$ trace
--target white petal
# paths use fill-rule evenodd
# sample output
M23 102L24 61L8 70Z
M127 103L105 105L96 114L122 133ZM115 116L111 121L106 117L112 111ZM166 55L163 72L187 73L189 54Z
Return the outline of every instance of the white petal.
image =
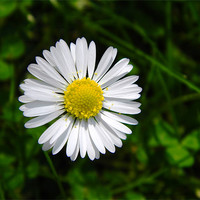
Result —
M54 79L53 79L50 77L44 72L42 70L37 64L30 64L28 67L28 71L34 76L43 81L55 87L56 87L60 88L65 89L66 86L59 82Z
M60 93L64 93L62 92L65 90L61 89L51 86L48 84L40 80L34 79L25 79L24 81L26 86L27 86L26 88L22 88L24 91L29 89L34 90L41 91L41 89L46 89L46 90ZM20 87L22 85L21 83Z
M138 80L139 76L131 75L133 76L129 76L117 81L108 87L108 89L113 90L118 90L118 88L125 88Z
M111 85L121 78L123 77L131 71L133 67L132 65L127 65L124 69L123 67L123 71L122 69L118 75L113 77L108 81L102 84L101 87L101 88L105 88Z
M92 142L92 140L89 134L89 130L87 128L86 135L86 140L87 146L87 150L88 158L89 156L90 160L94 160L95 158L96 153L95 152L94 146L95 146Z
M76 65L78 73L79 78L81 79L86 76L87 64L87 58L88 50L87 43L85 39L86 38L78 38L76 41L76 52L75 50L76 56Z
M83 77L86 77L88 62L88 45L86 40L83 36L81 39L81 40L83 48L84 57L83 72Z
M86 154L87 147L86 138L86 121L82 119L80 124L79 135L80 152L81 157L84 158Z
M77 140L77 143L76 148L74 152L70 158L72 161L75 161L78 155L80 147L79 146L79 140Z
M103 96L106 98L112 98L118 100L122 99L131 100L135 100L139 98L140 98L141 95L137 93L141 92L142 89L138 87L139 88L133 89L132 88L127 90L126 89L120 90L116 92L105 92Z
M130 114L137 114L141 112L142 111L138 108L141 104L137 102L127 101L128 102L118 101L104 101L103 103L103 107L109 110L110 110L121 113Z
M102 142L100 137L99 136L99 135L96 130L96 123L93 118L89 118L88 121L88 125L90 136L95 145L99 151L103 154L105 154L105 148Z
M98 159L100 158L100 153L96 146L94 145L93 145L95 152L95 158Z
M121 140L110 126L104 121L99 117L99 116L98 114L95 118L97 119L99 124L103 129L105 133L107 133L111 139L113 143L114 144L118 147L121 147L122 146L122 142Z
M102 90L105 92L103 93L109 96L110 95L120 95L118 94L123 95L131 95L131 93L132 93L136 94L141 92L142 90L143 89L136 84L132 84L134 85L130 85L126 87L122 88L118 87L120 88L116 89L109 88Z
M125 140L127 138L126 134L112 127L111 128L113 129L117 136L123 140Z
M43 133L40 137L38 141L39 144L41 144L45 143L51 139L53 135L55 135L59 129L62 125L63 121L63 118L65 119L65 117L61 117L60 119L59 119L55 122L43 132Z
M43 144L42 149L43 151L47 151L53 147L54 145L55 144L50 144L48 140L47 142Z
M63 147L66 143L71 131L74 119L72 119L72 120L68 127L63 133L56 141L54 146L52 152L53 155L57 154Z
M56 133L56 135L55 133L51 139L50 138L50 143L54 143L62 134L63 132L67 130L67 128L71 125L69 124L73 123L74 119L72 117L68 117L68 115L67 115L63 117L61 123L60 127Z
M110 137L106 132L103 127L98 124L97 123L96 129L102 141L104 146L111 152L113 153L115 152L115 148L114 143L113 143L111 138Z
M123 59L122 59L115 64L105 75L99 82L100 86L101 85L107 82L111 79L119 74L120 72L121 71L128 65L129 61L130 60L125 58Z
M65 112L64 108L63 110L59 110L55 112L44 116L40 116L32 119L27 122L26 122L24 126L27 128L33 128L41 126L51 121L56 118L60 115Z
M77 80L77 75L75 65L75 63L72 57L71 52L67 44L64 40L61 39L59 43L57 44L59 44L61 48L61 52L66 65L68 69L71 73L70 78L71 76L72 80L74 80L74 76Z
M18 100L23 103L28 103L32 101L34 101L34 100L26 95L23 95L19 97Z
M72 57L73 57L74 63L76 62L75 51L76 51L75 48L76 50L76 45L74 43L70 43L70 49Z
M48 102L38 101L34 101L26 104L23 105L28 109L32 109L37 107L41 108L39 107L45 107L48 106L46 107L54 105L59 105L61 104L57 104L53 102Z
M75 151L78 140L79 132L80 122L81 121L77 119L73 127L72 128L71 133L70 133L66 148L66 153L68 157L72 156L72 155L74 152Z
M71 74L71 71L68 71L66 66L65 65L65 64L60 51L58 51L60 50L54 47L51 47L50 50L51 52L57 67L58 67L59 70L63 77L70 83L72 82L69 75Z
M112 119L113 118L107 117L108 116L101 114L103 113L99 113L99 117L103 120L108 124L118 130L122 132L127 134L131 134L132 133L131 129L128 128L128 127L121 123L117 121Z
M24 94L31 98L35 100L43 101L52 102L63 102L64 100L64 96L53 92L49 92L37 91L26 91Z
M21 111L24 111L28 109L28 107L27 109L25 105L27 104L25 104L19 107L20 112Z
M46 115L56 111L59 110L63 109L64 107L63 105L59 105L53 104L49 105L47 104L48 105L34 107L26 110L24 111L23 115L27 117L32 117ZM34 102L30 102L36 104L37 106L37 102L36 101ZM45 105L47 102L44 102Z
M113 62L115 60L117 53L117 48L113 48L112 55Z
M96 59L96 46L94 42L92 41L89 46L88 57L88 75L90 79L92 79L94 71Z
M50 51L46 50L44 50L43 53L44 58L47 60L50 65L55 67L56 65L55 60L54 62L53 56L52 56Z
M113 47L109 47L105 52L102 57L100 61L94 74L93 79L93 81L94 79L97 83L99 79L107 72L114 60L113 57Z
M64 93L63 90L51 87L44 87L42 86L40 87L36 85L36 86L30 83L30 84L28 83L24 83L26 84L20 84L20 88L25 92L33 92L31 91L40 92L38 93L42 92L49 93L53 93L57 92L60 93Z
M42 58L40 57L36 57L36 61L42 70L52 78L65 85L67 85L67 83L61 75L56 71L54 67L53 67L46 61Z
M133 125L137 125L138 123L138 121L133 118L132 118L128 116L116 113L106 111L102 110L101 109L101 113L102 113L107 116L111 118L120 122Z

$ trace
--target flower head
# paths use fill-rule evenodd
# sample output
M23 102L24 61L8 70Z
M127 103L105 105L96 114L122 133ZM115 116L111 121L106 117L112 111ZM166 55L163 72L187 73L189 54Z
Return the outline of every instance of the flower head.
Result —
M78 38L75 43L71 43L69 48L65 41L61 40L57 42L55 47L53 46L48 50L43 51L44 58L36 57L37 64L29 64L28 71L38 79L25 79L20 88L24 91L24 95L19 97L19 101L26 103L19 108L26 117L34 117L25 124L25 128L32 128L41 126L55 119L55 123L48 127L40 137L38 142L43 145L42 149L45 151L53 148L51 153L56 154L66 145L66 155L75 161L79 153L82 158L88 155L91 160L100 158L100 153L104 154L107 150L113 153L115 152L115 146L121 147L122 143L121 139L126 139L126 134L131 134L132 132L125 124L137 125L138 121L124 114L136 114L140 113L140 103L133 101L140 97L141 88L135 83L139 77L134 75L123 78L134 68L129 63L129 59L125 58L121 60L111 67L117 54L117 48L110 47L106 50L95 69L96 55L96 46L93 41L88 45L85 38Z

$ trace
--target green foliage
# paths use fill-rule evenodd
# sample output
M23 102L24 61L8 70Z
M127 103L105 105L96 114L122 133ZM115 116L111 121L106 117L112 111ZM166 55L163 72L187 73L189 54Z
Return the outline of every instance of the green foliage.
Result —
M171 147L167 148L166 153L168 157L170 163L176 165L178 165L180 167L188 167L192 166L194 162L194 160L193 156L189 153L190 152L181 146L174 146L176 147Z
M13 65L6 62L2 60L0 60L0 81L4 81L10 79L13 75Z
M178 141L176 137L174 136L176 135L174 131L173 127L169 126L171 125L164 121L157 121L159 122L155 122L155 136L157 141L159 145L167 147L170 146L176 146L178 143Z
M8 16L15 10L17 4L16 0L9 1L1 0L0 5L0 18Z
M15 161L15 157L13 156L1 153L0 156L0 167L5 168L3 167L7 167Z
M142 194L134 192L127 192L126 195L126 199L129 200L145 200L145 198Z
M187 135L186 135L184 139L183 137L182 144L183 146L189 149L196 151L200 150L200 130L195 130L193 131Z
M70 186L71 186L71 191L73 199L86 199L90 200L105 199L111 199L111 194L109 190L108 186L100 184L97 181L99 178L95 170L92 169L83 174L83 172L79 169L81 168L77 168L69 172L68 178Z
M19 57L23 54L25 50L25 46L23 40L21 40L21 39L17 37L13 37L13 35L11 36L12 35L4 37L1 43L0 56L5 59L14 59Z
M134 200L157 199L200 199L200 176L199 172L200 160L200 109L199 105L200 95L200 59L199 55L200 47L200 3L196 1L181 2L167 1L163 2L155 1L98 1L86 0L66 1L0 0L0 81L1 85L0 100L1 104L0 111L0 199L89 199L121 199ZM132 127L133 134L127 136L122 148L118 148L114 154L108 152L98 160L92 162L87 158L83 159L79 158L75 162L71 162L66 156L65 149L56 156L43 152L37 140L48 125L33 129L25 129L24 124L27 120L19 109L18 97L21 93L18 86L25 78L30 77L26 69L29 64L34 62L35 56L42 56L42 50L47 49L62 37L68 44L83 36L89 41L94 40L97 46L97 61L109 45L118 48L118 59L125 57L129 58L134 67L130 74L138 74L140 78L137 83L143 88L141 100L140 98L142 113L135 117L139 121L139 125Z

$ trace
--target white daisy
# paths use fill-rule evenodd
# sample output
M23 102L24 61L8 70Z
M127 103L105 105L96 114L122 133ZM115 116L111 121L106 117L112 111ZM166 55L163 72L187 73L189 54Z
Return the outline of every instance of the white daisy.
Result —
M66 155L74 161L80 152L80 156L83 158L87 155L92 160L100 158L100 153L105 154L106 149L114 154L115 146L120 147L123 145L121 139L126 139L126 134L131 134L132 132L125 124L137 125L138 121L124 114L129 114L131 115L140 113L140 103L133 101L140 97L141 88L135 83L139 77L134 75L122 78L132 70L133 66L129 64L129 59L123 58L112 67L111 66L117 54L117 48L110 47L106 50L96 68L95 69L96 55L96 46L93 41L88 45L85 38L78 38L75 43L71 43L69 48L65 41L61 40L56 43L55 47L53 46L48 50L43 51L44 58L36 57L37 64L29 64L28 71L38 79L25 79L20 88L24 91L24 95L19 97L19 101L26 103L19 108L26 117L35 117L24 124L26 128L32 128L41 126L53 120L56 120L50 127L45 130L38 140L39 144L43 144L42 149L46 151L52 148L52 154L57 154L63 147L66 143Z

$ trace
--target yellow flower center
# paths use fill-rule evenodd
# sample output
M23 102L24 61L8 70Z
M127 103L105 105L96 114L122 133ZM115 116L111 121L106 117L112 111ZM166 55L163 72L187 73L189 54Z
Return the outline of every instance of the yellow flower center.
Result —
M89 78L84 78L80 80L78 79L74 81L67 87L66 91L64 91L64 98L65 108L67 112L71 114L80 119L84 119L83 118L87 119L98 114L102 107L102 101L104 100L103 93L103 92L99 84Z

